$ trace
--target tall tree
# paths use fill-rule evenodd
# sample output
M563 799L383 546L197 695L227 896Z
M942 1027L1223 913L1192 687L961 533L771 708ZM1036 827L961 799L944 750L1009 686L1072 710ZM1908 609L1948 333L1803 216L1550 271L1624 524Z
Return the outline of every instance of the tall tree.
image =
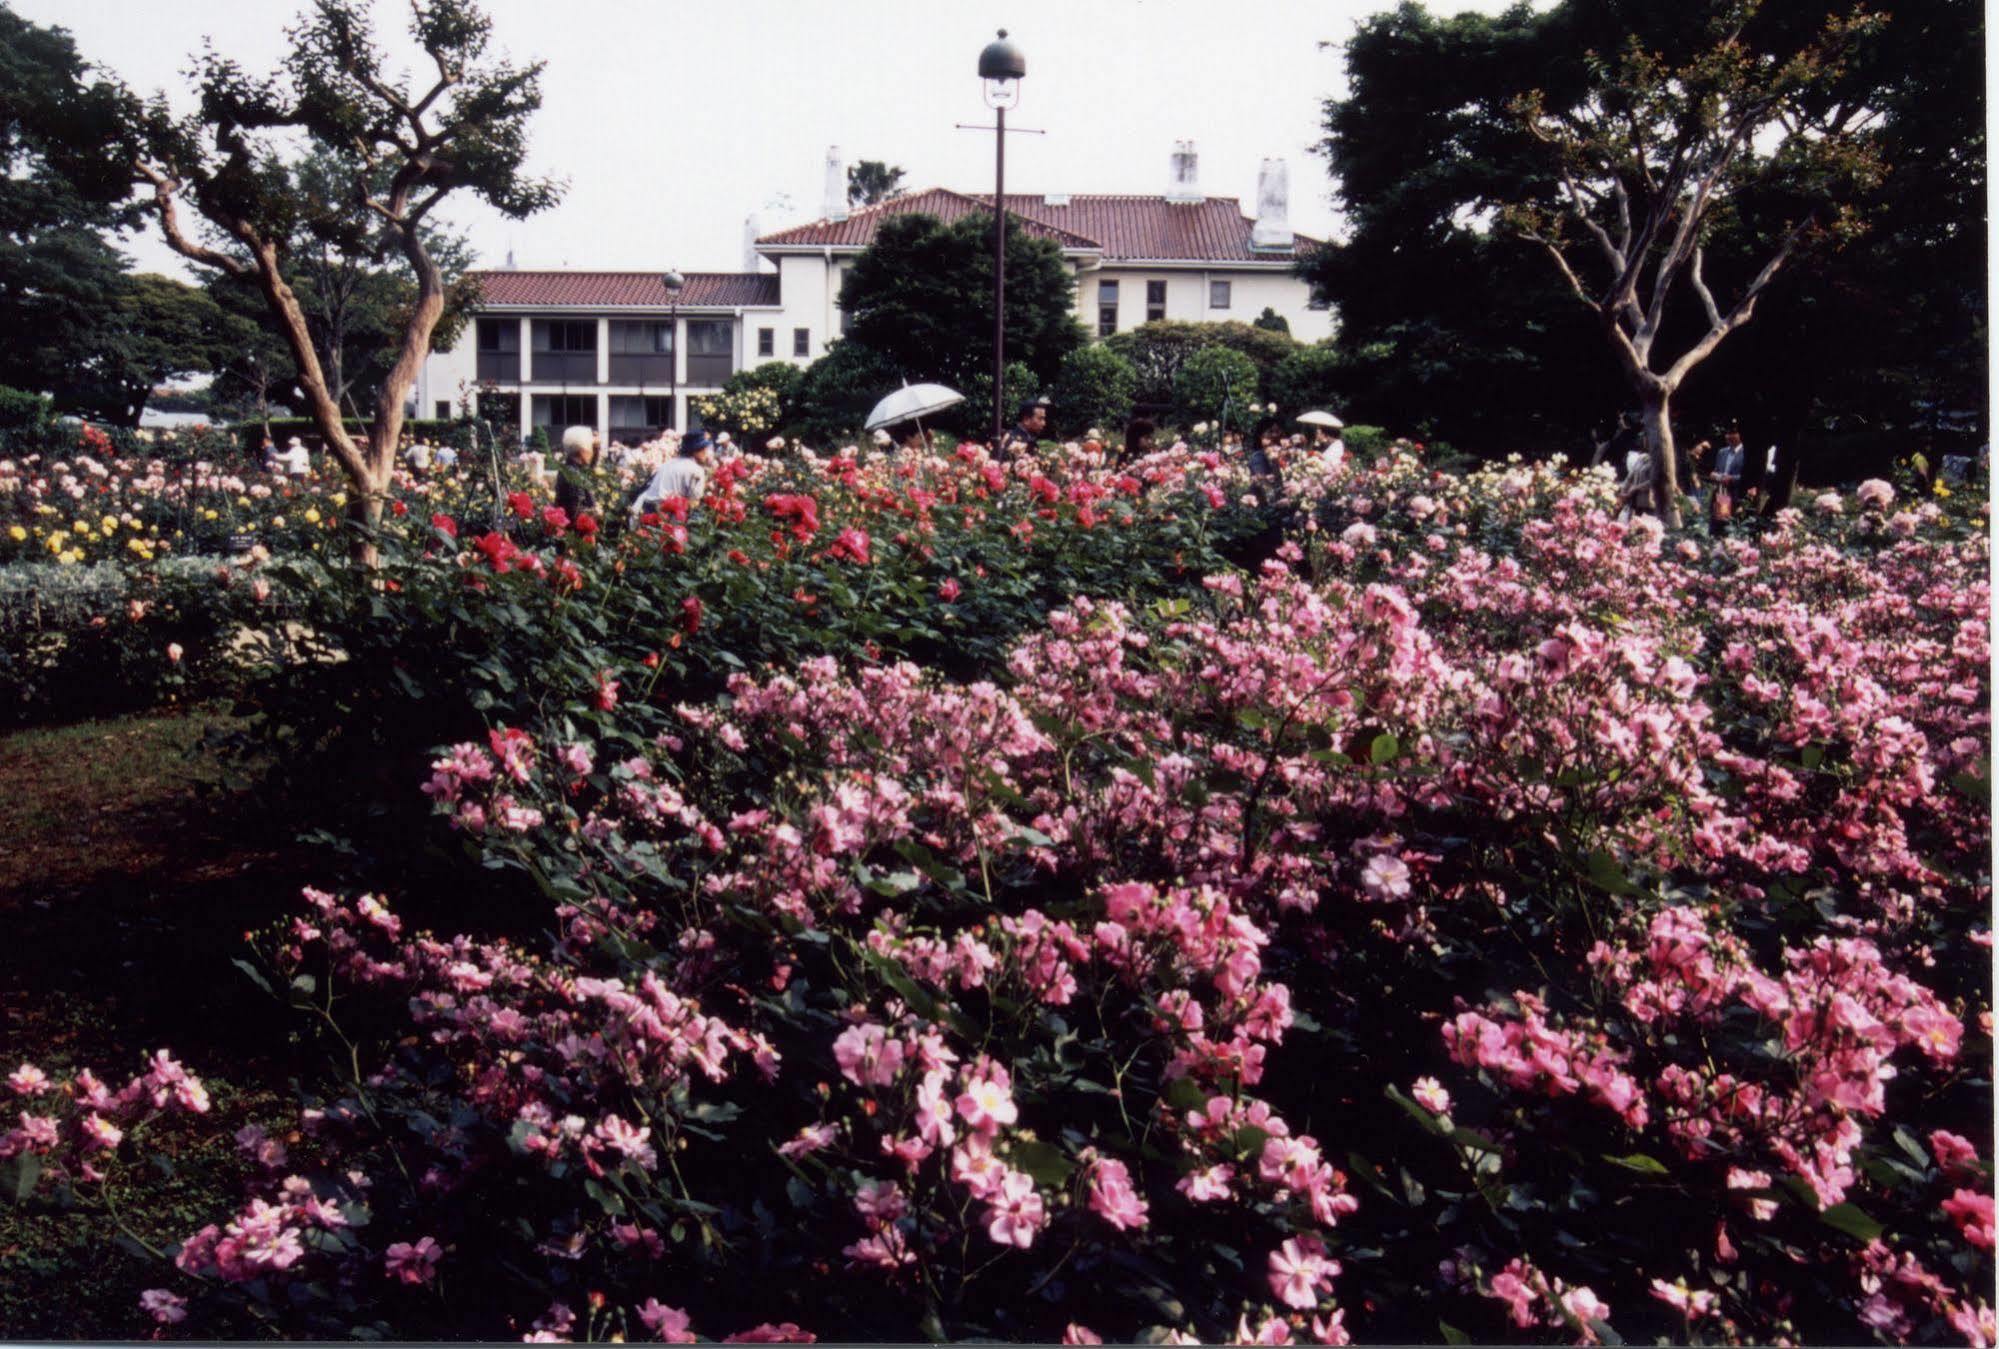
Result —
M111 412L90 400L103 389L75 378L108 344L125 289L125 261L105 236L124 219L119 205L129 192L129 179L114 152L128 104L114 83L92 77L66 30L31 24L0 3L0 333L0 384L55 394L58 408L94 413Z
M320 151L287 168L295 196L311 204L281 250L284 277L296 296L335 403L356 416L356 393L375 390L394 365L418 286L405 269L394 264L391 241L380 232L358 251L311 229L311 222L339 213L339 198L351 181L351 167ZM261 382L282 401L309 416L311 410L297 369L283 351L282 327L251 277L219 273L210 277L207 289L224 308L260 323L277 343L276 353L263 343L235 354L217 391L228 399L243 399ZM445 283L446 305L431 336L432 347L450 347L463 325L473 296L463 278L473 255L463 236L431 223L423 227L424 241Z
M1555 109L1583 106L1598 85L1591 52L1617 57L1631 38L1675 65L1714 47L1713 6L1661 6L1641 0L1569 0L1551 7L1438 17L1412 2L1370 17L1344 47L1348 93L1325 104L1325 153L1349 231L1309 261L1314 287L1340 307L1341 390L1355 419L1415 427L1486 452L1561 445L1587 453L1583 433L1634 401L1595 312L1578 301L1541 246L1497 225L1501 207L1526 202L1555 213L1565 209L1558 159L1515 111L1516 100L1534 89ZM1887 173L1873 186L1849 180L1848 219L1872 220L1875 228L1839 249L1799 247L1760 297L1749 334L1720 344L1673 397L1683 417L1740 417L1751 431L1826 457L1832 427L1906 427L1922 402L1975 411L1985 403L1983 11L1977 0L1898 0L1889 19L1843 53L1837 97L1882 114L1861 132ZM1733 195L1707 235L1704 275L1729 304L1755 277L1796 212L1798 176L1771 172ZM1848 10L1836 0L1801 0L1757 13L1748 44L1756 51L1801 50ZM1676 354L1697 342L1709 326L1690 287L1668 303L1655 347Z
M1800 247L1815 239L1838 240L1859 227L1849 204L1878 177L1878 161L1864 132L1877 113L1866 100L1847 97L1841 82L1847 54L1881 22L1863 11L1835 15L1801 37L1780 27L1758 28L1759 0L1712 0L1706 7L1706 41L1682 57L1667 56L1631 37L1616 58L1589 58L1590 86L1579 99L1558 104L1536 89L1512 104L1533 136L1549 148L1560 193L1555 207L1533 199L1508 204L1503 221L1543 248L1561 277L1595 316L1642 411L1659 508L1678 523L1680 495L1671 419L1671 401L1692 370L1752 317L1759 298ZM1763 234L1759 265L1727 295L1719 298L1705 271L1709 241L1723 227ZM1684 291L1699 301L1705 322L1689 343L1664 342L1668 300ZM1737 209L1746 197L1758 210Z
M374 536L393 473L406 400L447 304L446 281L426 232L431 214L452 191L466 190L509 217L524 217L554 202L556 185L523 175L529 118L540 105L540 63L520 67L490 54L491 20L469 0L413 0L410 32L435 69L420 88L387 67L362 0L321 0L287 33L292 47L281 76L259 79L210 49L197 63L200 109L186 120L173 118L161 97L151 102L133 140L132 171L153 190L151 207L171 247L198 264L253 281L282 329L313 417L332 456L355 486L351 507L357 560L373 564ZM345 429L339 397L313 343L310 321L286 274L287 247L301 230L348 253L370 256L385 243L401 254L416 287L395 358L373 393L372 421L365 442ZM345 167L346 192L320 203L295 195L282 150L301 140ZM186 204L221 236L211 245L189 233L180 214Z
M848 201L851 206L871 206L903 195L904 170L898 166L893 167L882 161L863 159L847 169Z
M993 323L993 223L990 215L975 213L948 225L925 214L898 215L883 221L872 245L855 262L843 282L838 303L849 317L848 341L882 355L910 379L934 379L963 386L973 375L990 370ZM1006 283L1005 338L1007 359L1027 365L1043 385L1053 381L1062 358L1086 340L1074 313L1075 281L1056 243L1028 235L1017 220L1009 215L1005 246Z
M57 387L68 392L86 391L82 399L116 424L135 427L154 391L164 383L189 376L213 374L237 346L251 338L249 322L226 313L204 290L165 276L144 274L129 279L96 337L96 346L85 363L63 377Z

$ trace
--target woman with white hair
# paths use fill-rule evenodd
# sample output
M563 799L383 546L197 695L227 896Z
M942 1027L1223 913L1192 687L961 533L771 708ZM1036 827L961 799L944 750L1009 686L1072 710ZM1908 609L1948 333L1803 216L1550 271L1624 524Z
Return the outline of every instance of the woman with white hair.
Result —
M596 480L595 468L599 444L598 435L594 428L586 425L574 425L565 429L562 439L564 457L562 466L558 473L554 496L556 505L567 513L572 520L580 513L597 511Z

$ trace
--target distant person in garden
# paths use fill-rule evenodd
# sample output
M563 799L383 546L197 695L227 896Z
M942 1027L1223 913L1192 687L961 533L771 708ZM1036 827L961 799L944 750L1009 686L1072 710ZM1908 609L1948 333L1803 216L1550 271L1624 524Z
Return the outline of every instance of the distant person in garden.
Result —
M661 501L677 496L691 503L699 501L704 494L713 459L712 441L705 431L690 431L681 438L674 452L651 477L633 500L630 513L634 521L656 508Z
M1622 504L1621 520L1629 520L1637 514L1654 514L1654 465L1651 450L1640 440L1626 451L1623 464L1624 475L1619 491Z
M1314 429L1311 446L1318 453L1328 471L1337 470L1347 453L1340 427L1321 427Z
M997 456L1004 461L1019 453L1034 451L1047 428L1050 403L1048 399L1039 397L1022 402L1015 426L1003 436Z
M896 450L918 455L928 454L930 447L930 434L913 419L888 429L889 438Z
M1626 463L1632 448L1640 442L1642 435L1639 416L1635 411L1627 409L1620 417L1617 425L1608 439L1597 444L1591 466L1608 463L1615 468L1622 468Z
M1272 480L1278 485L1282 484L1281 457L1282 430L1275 419L1266 419L1256 426L1251 447L1245 457L1249 471L1253 476Z
M591 426L577 425L566 428L562 440L564 455L562 466L558 472L554 496L555 505L567 513L573 521L581 513L598 511L596 464L600 445L597 431Z
M260 466L265 473L277 476L283 471L283 463L273 438L270 434L266 433L261 438L259 452Z
M1740 495L1740 487L1746 467L1746 453L1739 425L1731 422L1724 433L1724 443L1714 454L1713 466L1708 472L1710 491L1708 502L1710 532L1717 536L1725 533ZM1703 440L1692 450L1696 461L1710 446L1710 442Z
M294 436L289 438L286 450L281 457L283 461L286 475L291 478L298 479L309 477L312 471L311 456L300 437Z
M1119 462L1120 466L1129 465L1153 454L1157 450L1155 439L1157 428L1155 423L1148 418L1134 418L1126 428L1123 450Z
M454 445L447 443L436 448L433 458L434 465L441 470L450 470L457 466L459 459L459 451Z
M408 446L405 452L405 459L412 473L420 477L428 474L433 462L433 448L427 440L418 440Z

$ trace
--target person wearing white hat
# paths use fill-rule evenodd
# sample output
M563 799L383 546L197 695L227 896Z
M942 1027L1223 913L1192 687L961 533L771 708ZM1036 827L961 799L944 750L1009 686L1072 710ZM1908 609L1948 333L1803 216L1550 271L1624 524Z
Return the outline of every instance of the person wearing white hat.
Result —
M280 458L283 463L286 474L293 478L302 478L310 476L312 468L310 455L299 436L291 436L288 441L287 448Z

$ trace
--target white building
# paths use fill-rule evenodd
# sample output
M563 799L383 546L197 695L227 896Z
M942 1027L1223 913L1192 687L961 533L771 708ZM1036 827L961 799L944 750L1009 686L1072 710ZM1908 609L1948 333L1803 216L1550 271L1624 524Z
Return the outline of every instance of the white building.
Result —
M836 147L827 158L825 216L815 222L763 235L749 225L744 272L690 274L672 310L656 273L494 271L475 274L485 298L456 349L432 353L418 384L418 411L425 416L449 416L476 390L517 402L522 428L593 424L610 439L634 440L686 422L688 397L715 392L732 372L774 360L804 365L820 356L845 327L837 300L846 269L871 243L883 219L920 212L948 221L991 210L993 197L934 187L867 208L847 209L845 167ZM1194 145L1180 141L1170 159L1168 190L1160 195L1007 195L1006 208L1032 235L1055 241L1077 275L1076 316L1098 338L1151 321L1253 321L1267 308L1285 319L1294 338L1311 342L1333 335L1334 315L1313 299L1295 265L1320 243L1288 227L1288 168L1281 158L1262 161L1255 215L1245 215L1238 199L1203 195Z

